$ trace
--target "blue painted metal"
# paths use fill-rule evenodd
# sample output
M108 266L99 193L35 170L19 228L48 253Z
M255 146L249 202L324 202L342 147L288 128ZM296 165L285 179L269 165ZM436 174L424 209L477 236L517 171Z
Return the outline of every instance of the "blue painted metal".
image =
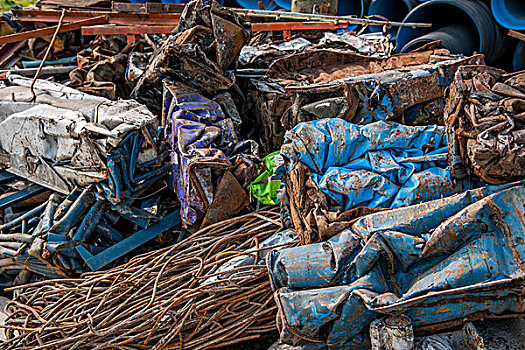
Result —
M47 241L51 243L62 242L66 242L67 240L67 236L65 235L50 233L47 236Z
M517 30L525 30L525 2L522 0L491 0L491 6L492 12L496 21L505 28Z
M55 60L46 61L44 65L44 66L63 65L76 64L77 62L77 58L78 57L75 56L71 57L67 57ZM24 68L35 68L39 67L42 61L23 61L21 62Z
M298 124L286 137L281 154L291 161L288 167L289 171L299 162L305 164L312 173L312 180L323 193L344 210L360 207L385 208L396 208L448 196L472 188L473 184L467 181L456 183L452 181L448 170L445 128L438 126L423 127L406 126L393 122L378 122L362 126L353 124L340 119L334 118Z
M7 207L11 206L24 200L32 197L36 195L45 191L45 188L39 185L35 184L31 184L26 188L22 190L15 192L11 192L0 196L0 209L4 209Z
M96 227L96 232L107 240L111 242L118 242L122 240L123 238L121 234L116 230L106 224L102 222L100 222Z
M75 187L58 206L55 211L55 213L53 216L53 220L56 221L60 220L67 212L72 204L73 204L82 193L82 190L77 187Z
M82 192L69 208L62 218L55 223L51 228L50 231L54 233L67 234L72 227L82 220L84 214L93 203L95 200L95 196L90 188L85 188Z
M105 202L102 200L98 200L88 212L82 221L80 225L73 236L72 241L77 242L85 242L95 230L101 219L105 208Z
M267 260L272 284L275 289L283 329L282 338L284 342L300 339L302 344L312 344L306 339L314 339L331 349L365 349L369 347L368 328L373 319L386 315L406 314L416 328L453 325L467 317L478 319L490 315L515 315L523 313L522 302L525 284L525 185L521 182L471 190L457 195L412 206L368 215L326 242L271 252Z
M76 246L77 251L81 256L89 267L94 271L98 270L106 266L112 262L153 239L160 234L169 230L181 223L180 214L178 210L177 210L164 217L156 223L152 225L148 228L135 233L119 242L109 248L98 254L93 256L84 246Z
M2 225L0 225L0 232L5 232L20 225L22 225L23 222L40 215L45 209L47 205L47 202L46 202L39 205L33 209L27 212L13 220Z
M10 173L5 170L0 170L0 183L3 183L14 179L15 177L16 179L16 175Z
M51 228L53 224L53 218L55 214L58 207L60 198L58 194L52 194L49 199L46 206L42 219L41 228L41 232L45 233L49 231Z

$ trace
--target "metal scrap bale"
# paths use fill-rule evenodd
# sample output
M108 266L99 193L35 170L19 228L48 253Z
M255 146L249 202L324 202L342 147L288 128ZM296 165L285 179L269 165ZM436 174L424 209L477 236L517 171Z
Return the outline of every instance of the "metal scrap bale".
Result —
M170 149L174 187L182 206L181 213L184 226L193 229L220 221L240 212L250 203L246 190L248 186L258 173L261 160L258 155L258 145L252 140L241 141L238 136L235 122L218 103L199 94L196 89L179 84L173 85L166 83L165 87L163 119L166 136Z
M444 126L406 126L390 121L382 121L362 126L346 122L342 119L332 118L302 123L286 134L286 139L280 154L287 160L285 180L287 193L289 200L289 211L295 228L303 244L324 241L346 227L358 217L377 211L410 205L452 195L476 185L468 181L453 182L447 169L447 149Z
M523 178L525 173L525 73L507 75L501 70L485 66L464 66L457 71L454 82L451 86L446 108L447 134L450 146L449 151L449 158L453 172L453 176L460 179L472 174L491 184L503 183Z
M360 124L364 124L379 120L394 120L410 125L424 125L442 123L442 114L444 90L449 86L458 67L467 64L476 64L482 62L483 56L479 55L465 58L450 55L447 50L436 49L397 55L385 59L365 56L349 52L343 53L331 50L311 50L277 60L270 68L267 74L269 81L281 85L287 93L293 95L293 104L282 117L283 128L288 131L301 122L335 117Z
M123 200L122 193L129 189L132 193L140 185L167 170L162 164L163 156L159 151L158 120L146 107L133 100L110 101L106 99L85 94L79 91L59 84L38 80L35 86L37 97L35 103L12 102L12 94L24 101L26 96L31 96L29 86L32 80L10 75L11 86L0 89L0 110L1 120L0 146L9 156L9 171L38 184L65 194L70 192L77 185L82 186L110 181L108 194L117 202ZM143 180L134 180L139 175L144 175ZM123 177L122 172L127 172L129 176Z
M455 327L470 321L492 317L515 317L524 315L523 303L525 280L525 189L522 182L472 190L451 197L365 216L326 242L286 249L270 254L267 261L279 311L278 322L282 341L289 344L335 349L366 349L370 347L368 328L373 321L386 315L405 315L411 320L416 336L434 334L440 330Z
M244 47L239 58L239 64L243 67L267 67L273 64L269 74L273 76L278 65L275 61L286 56L291 56L278 62L293 62L292 66L285 68L294 70L289 74L293 77L298 73L296 65L300 65L303 59L307 60L313 70L317 66L328 66L333 65L337 62L353 62L353 58L373 57L377 60L389 56L392 50L392 45L385 36L377 33L358 35L344 31L340 33L325 32L323 37L316 46L300 36L290 41L277 44L273 42ZM242 111L244 116L245 126L254 132L266 152L271 153L282 145L285 131L290 127L284 127L282 118L292 105L294 97L294 92L284 90L286 84L279 80L250 78L244 86L247 91L246 98ZM307 107L304 108L316 115L320 113L332 117L336 117L346 101L341 97L336 97L329 102L325 101L311 109ZM323 93L318 91L316 98L322 99ZM291 84L302 82L300 73L298 79ZM347 55L349 53L359 53L359 56Z
M159 53L150 63L148 67L135 86L132 96L149 107L152 111L160 114L162 98L162 80L167 79L173 81L192 85L207 96L213 95L231 88L235 82L235 76L228 70L233 68L236 64L239 53L249 37L249 33L243 26L241 18L233 12L221 6L215 0L205 3L201 0L197 0L187 4L182 14L178 27L174 30L174 34L164 43Z

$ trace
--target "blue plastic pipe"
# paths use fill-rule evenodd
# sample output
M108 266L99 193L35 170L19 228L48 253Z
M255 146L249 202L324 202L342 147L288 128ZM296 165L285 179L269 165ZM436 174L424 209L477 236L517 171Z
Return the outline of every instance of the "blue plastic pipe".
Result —
M467 33L473 34L473 36L467 34L464 39L471 41L465 43L465 48L472 47L476 51L485 55L486 62L489 64L496 62L502 55L504 51L504 34L492 17L489 7L480 0L434 0L423 2L412 10L405 18L402 22L431 23L434 25L430 28L420 28L400 27L397 34L397 52L407 52L408 48L413 45L406 45L418 38L426 35L434 31L453 25L461 25L462 31L457 33L458 36ZM462 50L456 53L466 53ZM457 35L452 32L452 36ZM466 32L462 29L467 28Z
M346 15L355 15L361 17L365 15L370 0L338 0L338 9L337 14L341 16ZM274 4L275 3L282 8L287 10L291 10L292 0L274 0ZM252 9L258 9L257 0L254 0L255 7ZM236 0L240 5L244 7L241 2L245 2L245 0ZM268 9L265 4L265 8Z
M525 0L491 0L491 7L494 17L499 24L508 29L521 30L525 30Z
M374 19L381 19L385 18L391 21L402 21L413 8L417 6L417 0L372 0L368 10L368 16L374 16ZM387 28L387 33L391 35L392 39L396 38L398 27L393 27L388 29ZM382 32L383 28L382 26L370 26L370 31L375 32Z
M513 61L513 67L515 71L518 71L525 70L525 42L521 41L517 44L514 54Z
M246 9L252 9L257 10L259 9L258 2L260 0L236 0L238 4L242 7ZM277 8L277 4L275 1L271 0L262 0L263 2L264 8L267 10L273 10ZM291 0L290 3L291 5Z

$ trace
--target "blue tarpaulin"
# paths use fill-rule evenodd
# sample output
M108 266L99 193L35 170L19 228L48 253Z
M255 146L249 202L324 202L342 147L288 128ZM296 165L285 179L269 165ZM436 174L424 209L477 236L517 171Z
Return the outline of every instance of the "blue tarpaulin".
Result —
M416 329L451 326L466 319L479 319L491 315L511 314L515 315L524 313L522 296L525 280L525 189L522 183L485 187L469 191L446 198L365 216L326 242L302 246L269 253L268 265L279 309L283 341L289 343L299 342L331 349L363 349L368 347L368 327L373 320L384 315L406 314Z

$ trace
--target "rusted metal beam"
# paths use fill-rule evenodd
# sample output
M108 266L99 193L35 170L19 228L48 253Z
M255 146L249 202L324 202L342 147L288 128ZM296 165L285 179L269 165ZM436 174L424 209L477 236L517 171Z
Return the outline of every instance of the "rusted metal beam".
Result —
M276 20L282 20L280 19L290 20L313 21L323 21L330 22L334 21L347 22L348 24L361 25L378 25L382 26L385 25L395 27L411 27L415 28L422 27L431 27L432 23L410 23L376 20L365 18L360 18L353 16L337 16L314 14L300 13L262 10L240 9L232 8L231 10L237 13L237 14L246 18L272 18Z
M181 13L186 5L180 4L166 4L149 2L142 4L138 4L118 2L112 2L112 10L116 12L123 12L146 13Z
M99 25L101 26L87 26L82 28L82 35L128 35L151 34L170 34L176 26L175 25L149 26L143 26L141 25L131 26ZM348 27L348 23L322 22L269 22L267 23L252 23L251 26L253 32L278 31L305 30L330 30L343 29Z
M0 67L5 68L11 68L9 67L4 67L4 64L12 58L13 56L26 42L25 40L17 42L6 45L3 45L0 49Z
M293 13L289 13L277 11L255 10L251 10L231 8L232 11L245 18L272 18L277 21L282 19L318 22L339 22L348 24L367 25L384 25L396 27L430 27L431 23L406 23L376 20L345 16L336 16L313 14ZM140 24L147 25L163 25L174 24L180 17L180 13L139 13L117 12L93 11L68 11L64 19L65 22L105 15L109 18L108 23L128 25ZM13 10L17 20L24 21L29 21L58 22L62 11L49 10L21 9L23 10Z
M107 20L106 23L124 25L167 25L179 23L180 13L168 13L156 14L115 12L97 11L68 11L64 18L64 22L72 22L82 20L90 19L95 17L106 16ZM50 10L21 9L23 10L13 10L16 20L34 22L58 22L62 11Z
M508 34L509 36L522 41L525 41L525 34L514 30L509 30Z
M124 26L104 25L99 26L88 26L82 28L82 35L127 35L150 34L170 34L176 26L173 25L171 26Z
M271 31L279 31L302 30L330 30L343 29L348 27L348 22L338 22L332 21L334 22L277 22L255 23L251 23L252 31L256 32Z
M57 26L50 27L28 31L4 36L0 37L0 45L5 44L23 41L34 38L42 37L48 35L53 35L57 29ZM107 22L107 18L104 16L100 16L89 19L82 20L67 24L63 25L58 32L60 33L72 31L80 29L84 26L103 24Z

